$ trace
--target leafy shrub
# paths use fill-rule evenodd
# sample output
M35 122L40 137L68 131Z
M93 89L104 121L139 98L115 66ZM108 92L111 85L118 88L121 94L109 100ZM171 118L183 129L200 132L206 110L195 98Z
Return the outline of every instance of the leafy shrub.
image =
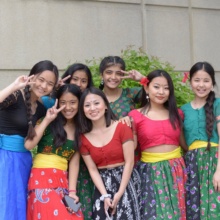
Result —
M121 51L121 55L120 55L124 60L126 64L126 70L130 70L134 69L139 71L140 72L144 75L146 75L152 71L156 69L159 69L167 71L171 76L172 77L175 89L175 94L177 102L178 107L179 107L193 99L193 96L191 91L189 87L189 83L188 82L184 83L182 81L183 77L183 73L175 71L173 66L170 63L166 62L162 62L156 57L151 57L146 54L141 48L138 50L134 50L131 46L126 49ZM95 86L98 87L101 79L99 71L99 65L102 59L103 58L95 59L95 58L91 60L86 60L86 62L90 69L93 74L93 78ZM125 88L128 87L140 86L140 84L139 83L132 80L123 80L121 87Z

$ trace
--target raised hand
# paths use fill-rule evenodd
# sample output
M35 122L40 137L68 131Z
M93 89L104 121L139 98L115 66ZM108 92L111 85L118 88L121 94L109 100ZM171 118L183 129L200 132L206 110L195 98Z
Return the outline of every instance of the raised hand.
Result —
M66 76L65 78L61 79L60 78L57 84L56 87L58 89L63 85L66 83L64 82L72 76L70 75Z
M57 116L59 112L63 110L65 107L65 105L64 105L61 107L57 109L58 102L57 98L56 101L53 107L48 109L46 115L46 117L45 118L50 122L54 120Z
M122 73L125 75L120 77L123 79L132 79L136 81L139 81L145 76L143 75L139 72L136 70L125 71L121 70L121 74Z
M15 86L16 90L20 89L25 88L26 85L30 85L35 83L36 82L30 80L34 78L34 75L29 76L23 75L21 76L20 76L13 82L14 88Z

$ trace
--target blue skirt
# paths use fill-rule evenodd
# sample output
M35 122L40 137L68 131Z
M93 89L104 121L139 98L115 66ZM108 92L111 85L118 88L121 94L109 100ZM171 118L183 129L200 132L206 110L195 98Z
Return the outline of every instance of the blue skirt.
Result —
M26 220L27 193L27 189L28 181L32 164L32 157L30 151L24 152L19 152L11 151L3 149L0 149L0 220Z

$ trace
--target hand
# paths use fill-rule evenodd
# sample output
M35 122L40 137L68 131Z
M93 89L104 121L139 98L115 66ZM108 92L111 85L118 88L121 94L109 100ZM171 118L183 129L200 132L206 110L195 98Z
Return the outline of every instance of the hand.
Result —
M56 101L53 107L48 109L46 115L46 117L45 118L50 122L54 120L57 116L59 112L63 110L65 107L65 105L64 105L58 109L57 108L58 102L57 98Z
M104 203L104 210L107 211L108 211L109 208L112 208L112 200L109 198L105 198Z
M68 76L62 79L59 79L58 84L57 82L56 88L58 89L66 83L64 82L72 76L70 75L68 75Z
M26 85L30 85L36 83L32 81L29 80L33 79L34 75L29 76L23 75L21 76L19 76L13 83L16 88L19 89L25 88Z
M121 73L126 74L120 78L125 79L132 79L139 82L144 76L139 72L136 70L125 71L121 70Z
M125 117L119 119L119 123L120 122L123 124L127 124L127 126L131 127L132 125L132 123L129 116L125 116Z
M213 185L216 192L220 192L220 170L216 170L216 171L213 176Z
M117 205L120 199L121 199L121 195L117 192L114 196L112 203L112 209L113 207L112 215L114 215L116 213Z
M77 193L71 192L70 191L69 196L74 199L75 203L78 203L79 201L79 197L75 194Z

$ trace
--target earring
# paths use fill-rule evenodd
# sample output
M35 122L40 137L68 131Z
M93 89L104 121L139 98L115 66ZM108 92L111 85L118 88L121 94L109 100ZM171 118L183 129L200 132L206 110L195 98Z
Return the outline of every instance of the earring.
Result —
M102 79L99 86L99 89L103 90L104 86L104 80Z
M146 96L147 102L149 102L149 98L150 100L148 93Z

